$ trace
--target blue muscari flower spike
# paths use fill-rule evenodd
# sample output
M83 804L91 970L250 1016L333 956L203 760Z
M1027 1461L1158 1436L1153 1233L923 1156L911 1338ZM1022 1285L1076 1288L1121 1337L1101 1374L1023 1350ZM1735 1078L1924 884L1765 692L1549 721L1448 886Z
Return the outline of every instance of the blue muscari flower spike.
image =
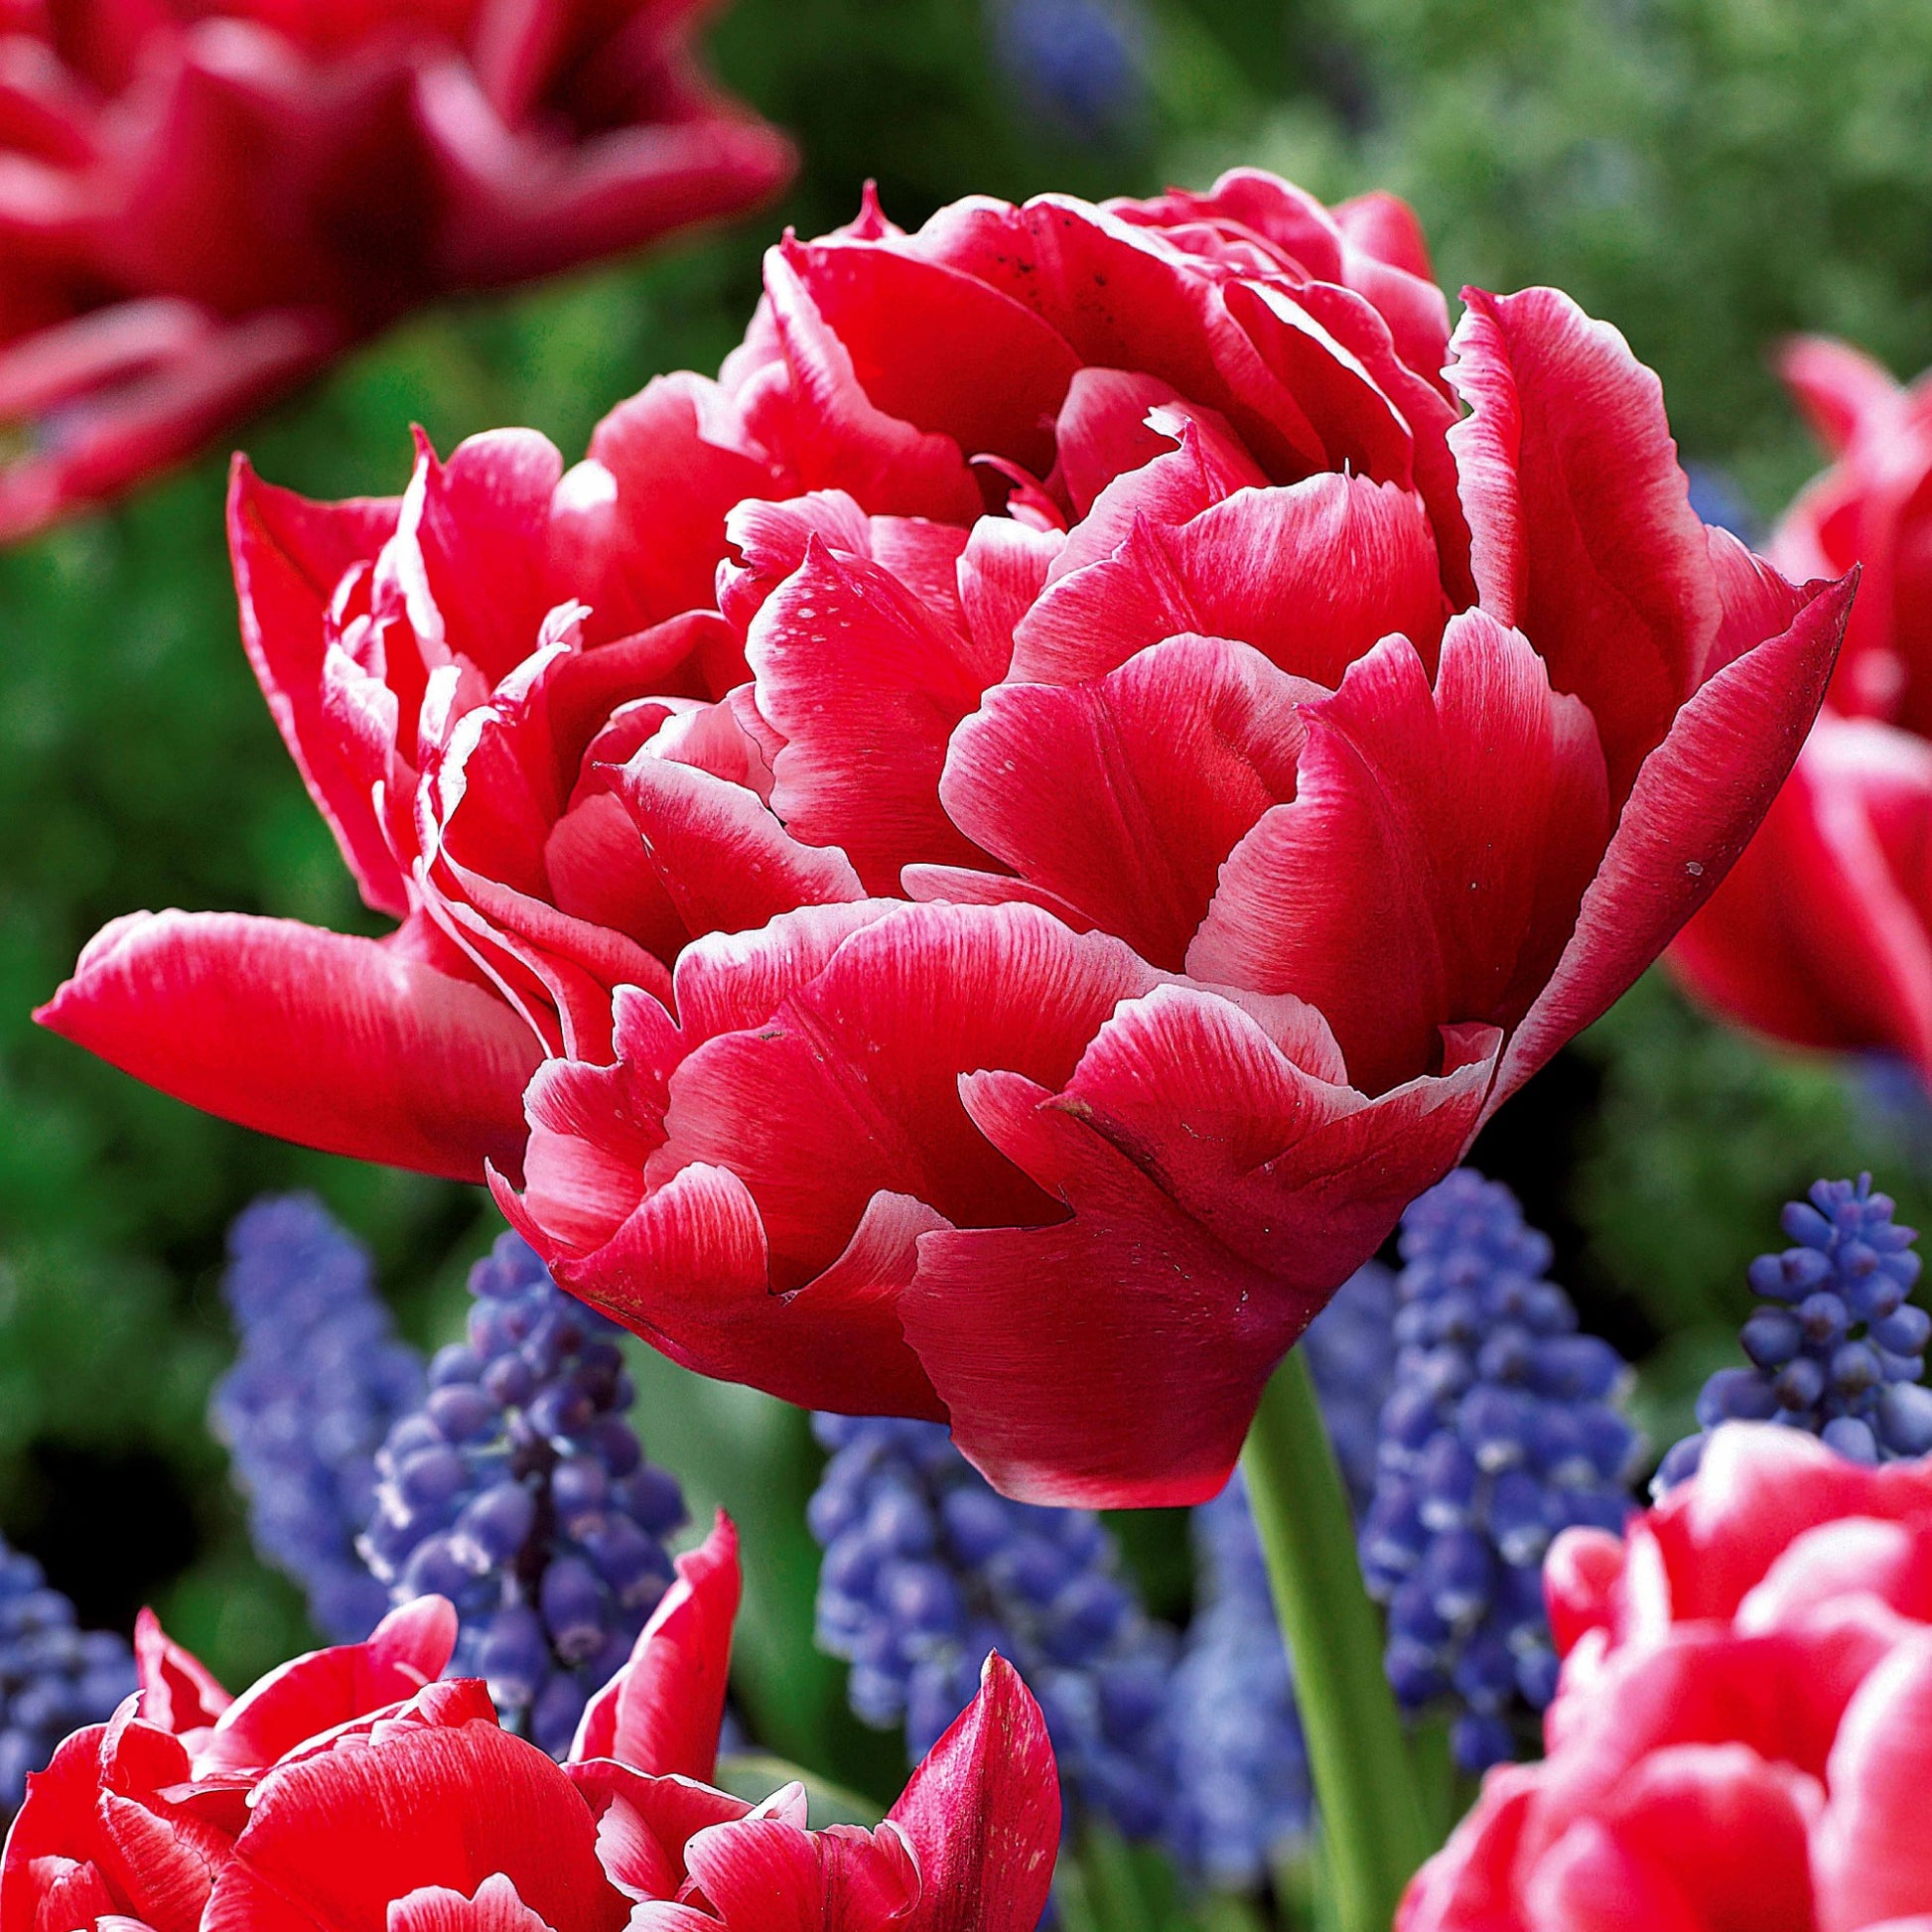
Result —
M1553 1695L1557 1670L1541 1588L1542 1558L1556 1533L1578 1523L1620 1530L1631 1506L1627 1487L1639 1438L1611 1403L1628 1381L1628 1369L1608 1343L1579 1332L1569 1296L1544 1277L1552 1254L1548 1238L1527 1226L1509 1189L1463 1168L1414 1202L1401 1226L1395 1382L1382 1412L1377 1489L1359 1538L1365 1579L1388 1610L1387 1672L1400 1703L1412 1712L1443 1703L1457 1711L1450 1741L1458 1764L1473 1772L1514 1755L1512 1713L1522 1705L1541 1711Z
M1148 105L1148 19L1138 0L987 0L988 23L996 61L1032 109L1066 138L1086 145L1101 145L1133 129Z
M1071 1808L1107 1817L1128 1839L1152 1840L1165 1830L1171 1791L1165 1706L1173 1633L1150 1618L1120 1571L1113 1539L1092 1512L1025 1505L1000 1497L954 1448L940 1423L818 1415L814 1434L831 1454L807 1513L812 1533L825 1551L816 1604L819 1647L849 1662L848 1700L859 1719L878 1728L902 1727L908 1756L917 1762L972 1698L986 1653L996 1648L1015 1665L1043 1708Z
M1719 1370L1709 1378L1696 1406L1701 1431L1672 1447L1658 1470L1652 1489L1659 1494L1696 1471L1709 1432L1727 1420L1771 1421L1815 1434L1848 1457L1865 1463L1932 1453L1932 1390L1922 1384L1932 1314L1907 1299L1921 1272L1915 1230L1892 1222L1893 1203L1864 1173L1857 1180L1818 1181L1806 1200L1786 1203L1781 1224L1794 1245L1753 1261L1747 1279L1763 1305L1743 1324L1740 1341L1752 1366Z
M132 1655L126 1640L110 1632L80 1632L70 1600L48 1586L39 1563L0 1540L0 1837L23 1801L27 1776L45 1768L59 1743L76 1728L106 1721L137 1685Z
M249 1531L258 1553L304 1587L314 1624L334 1643L365 1638L388 1606L387 1593L356 1554L355 1539L370 1517L375 1487L374 1455L393 1420L419 1404L425 1383L421 1355L396 1337L389 1311L375 1289L369 1254L311 1195L263 1196L240 1214L230 1228L223 1292L240 1336L239 1358L214 1387L209 1426L230 1450L232 1474L248 1500Z
M1238 1469L1222 1493L1193 1512L1191 1530L1198 1576L1195 1608L1170 1688L1170 1718L1175 1744L1175 1805L1169 1839L1183 1867L1217 1890L1248 1892L1260 1886L1275 1862L1299 1849L1311 1822L1310 1774L1291 1675L1243 1478ZM1390 1271L1372 1262L1344 1285L1301 1341L1357 1515L1373 1495L1378 1419L1394 1362L1395 1282Z
M567 1751L588 1698L617 1672L674 1574L665 1539L686 1520L676 1479L648 1462L625 1414L634 1399L613 1323L559 1291L530 1247L506 1233L471 1273L468 1340L441 1349L430 1363L427 1399L392 1429L377 1457L376 1508L359 1548L398 1604L429 1592L450 1596L459 1610L460 1634L449 1674L483 1678L504 1725L559 1758Z

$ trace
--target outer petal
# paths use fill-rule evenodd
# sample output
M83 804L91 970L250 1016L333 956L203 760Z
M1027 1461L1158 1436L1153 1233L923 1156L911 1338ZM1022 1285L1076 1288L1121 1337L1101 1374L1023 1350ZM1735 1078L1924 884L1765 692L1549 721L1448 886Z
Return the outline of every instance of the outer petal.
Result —
M1667 1875L1628 1849L1614 1831L1596 1818L1578 1819L1529 1873L1523 1902L1530 1921L1540 1930L1562 1927L1565 1932L1706 1932L1706 1926Z
M1535 289L1503 298L1465 289L1466 314L1455 335L1451 379L1474 412L1451 432L1473 543L1473 565L1484 611L1527 634L1549 663L1556 688L1583 696L1598 722L1615 801L1625 796L1644 758L1663 740L1680 705L1702 680L1721 615L1703 528L1689 506L1687 485L1665 420L1660 387L1611 327L1592 322L1557 290Z
M1768 1761L1742 1744L1680 1744L1653 1752L1638 1765L1613 1800L1612 1829L1616 1843L1690 1907L1690 1922L1702 1932L1814 1932L1808 1839L1822 1796L1816 1781L1786 1765ZM1632 1918L1632 1932L1652 1922Z
M1795 1044L1839 1048L1888 1046L1932 1072L1932 935L1928 935L1927 854L1932 852L1932 747L1901 731L1867 720L1843 721L1824 714L1755 836L1714 897L1680 934L1668 957L1691 991L1724 1017Z
M243 641L283 738L370 906L402 918L408 905L405 876L383 833L370 793L370 777L333 723L325 704L326 613L345 574L356 563L372 560L396 527L398 500L354 499L339 504L320 504L259 482L245 458L236 457L226 513Z
M735 1527L721 1510L704 1546L677 1559L677 1580L663 1596L634 1645L629 1661L587 1707L569 1755L572 1762L608 1757L650 1776L681 1776L704 1782L713 1775L728 1679L732 1632L742 1589Z
M1570 1038L1607 1010L1711 893L1737 857L1791 768L1821 702L1855 585L1847 580L1797 593L1788 627L1718 671L1683 707L1664 742L1640 770L1595 879L1584 897L1574 933L1547 985L1512 1037L1492 1102L1492 1111Z
M249 1127L335 1153L475 1180L487 1160L515 1168L523 1141L520 1093L540 1058L536 1040L506 1006L476 985L447 977L393 946L272 919L168 911L130 915L105 927L82 954L74 975L35 1017L44 1025L177 1098Z
M1033 1932L1047 1901L1059 1843L1061 1800L1052 1751L1041 1711L1013 1668L995 1652L984 1661L980 1692L919 1765L888 1817L903 1831L917 1857L921 1893L915 1924L919 1932Z
M1373 1104L1308 1077L1226 1002L1192 989L1166 988L1120 1009L1060 1094L1014 1073L986 1072L961 1080L965 1108L988 1140L1071 1211L1047 1226L945 1230L920 1238L918 1274L899 1304L906 1333L951 1414L955 1442L1006 1492L1034 1501L1098 1507L1171 1505L1201 1500L1226 1481L1267 1376L1325 1299L1380 1243L1409 1199L1454 1162L1490 1077L1484 1058ZM1165 1418L1158 1442L1145 1427L1150 1414Z
M1932 1837L1924 1827L1924 1796L1932 1776L1932 1635L1901 1644L1869 1674L1846 1712L1827 1771L1831 1798L1814 1843L1819 1932L1854 1932L1879 1921L1932 1912Z
M198 1659L166 1635L153 1611L145 1607L138 1613L134 1635L134 1649L142 1696L141 1713L144 1720L179 1735L208 1727L234 1700Z
M1841 456L1867 422L1900 404L1904 391L1882 364L1850 345L1825 337L1801 336L1788 340L1779 350L1776 368L1813 429L1833 457Z

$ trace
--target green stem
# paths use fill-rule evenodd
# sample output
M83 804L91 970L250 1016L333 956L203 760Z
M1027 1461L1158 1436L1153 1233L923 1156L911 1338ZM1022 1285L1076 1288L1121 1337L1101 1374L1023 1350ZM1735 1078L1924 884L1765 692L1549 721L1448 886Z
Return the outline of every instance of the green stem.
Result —
M1381 1623L1362 1583L1349 1507L1305 1361L1299 1349L1290 1353L1265 1390L1242 1456L1252 1509L1267 1565L1278 1616L1290 1651L1322 1834L1322 1861L1339 1932L1388 1932L1405 1883L1433 1848L1401 1723L1383 1669Z

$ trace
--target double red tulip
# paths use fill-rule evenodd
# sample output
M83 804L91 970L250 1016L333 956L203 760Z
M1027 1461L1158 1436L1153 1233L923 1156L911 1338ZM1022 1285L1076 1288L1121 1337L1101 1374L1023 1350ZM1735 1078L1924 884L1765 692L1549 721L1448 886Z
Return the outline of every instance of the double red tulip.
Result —
M1040 1712L1010 1667L990 1658L979 1696L919 1767L881 1828L807 1830L803 1789L792 1784L757 1807L711 1788L739 1581L735 1541L723 1520L703 1549L687 1558L626 1667L592 1704L564 1766L501 1728L481 1683L436 1681L455 1645L455 1614L444 1598L425 1598L391 1614L368 1641L295 1661L231 1702L203 1668L146 1620L138 1642L143 1687L109 1725L76 1732L30 1786L0 1863L0 1922L10 1932L769 1932L778 1925L870 1932L1034 1932L1050 1884L1059 1832L1058 1785Z
M782 184L792 165L787 144L705 82L689 50L694 0L0 0L0 426L26 434L27 452L0 471L0 540L20 535L184 456L356 338L444 292L513 282L640 243L698 219L739 211Z
M403 922L381 943L225 914L135 916L101 933L44 1019L163 1089L254 1126L340 1151L466 1176L495 1166L499 1199L567 1286L692 1366L824 1409L949 1418L960 1447L1009 1492L1062 1502L1176 1503L1221 1485L1273 1364L1501 1100L1625 988L1722 875L1773 795L1815 711L1845 617L1846 586L1794 587L1691 512L1654 378L1560 294L1474 295L1453 344L1408 211L1379 198L1331 212L1267 175L1143 205L960 203L908 236L869 205L851 229L771 251L759 316L720 379L666 377L609 417L575 470L525 431L422 455L402 501L311 505L238 475L231 525L246 640L280 725L370 902Z
M1787 784L1729 879L1672 949L1672 963L1691 991L1718 1013L1776 1039L1811 1048L1886 1050L1901 1055L1932 1081L1932 377L1902 388L1878 365L1842 344L1806 340L1786 353L1786 379L1837 462L1800 495L1773 536L1770 552L1784 570L1863 573L1827 706Z
M1715 1435L1697 1476L1632 1525L1627 1540L1573 1529L1553 1549L1546 1573L1555 1638L1567 1655L1558 1697L1547 1718L1548 1758L1491 1772L1475 1809L1411 1886L1396 1932L1895 1932L1932 1930L1932 1835L1925 1818L1932 1773L1932 1465L1908 1460L1866 1469L1797 1431L1731 1424Z

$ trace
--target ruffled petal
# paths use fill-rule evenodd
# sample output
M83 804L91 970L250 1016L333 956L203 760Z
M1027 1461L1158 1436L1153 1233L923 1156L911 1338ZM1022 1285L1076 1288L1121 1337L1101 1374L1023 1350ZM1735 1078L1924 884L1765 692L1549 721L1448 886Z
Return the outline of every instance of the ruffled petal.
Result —
M1159 966L1176 970L1215 891L1220 863L1268 807L1292 795L1303 728L1296 706L1324 692L1283 673L1249 645L1206 637L1178 637L1143 650L1103 678L1072 686L1009 683L996 687L953 735L939 793L952 821L976 843Z
M1443 1027L1471 1021L1508 1026L1521 1017L1561 954L1605 842L1607 811L1602 760L1589 715L1578 701L1552 693L1544 664L1521 636L1472 612L1450 622L1433 692L1420 656L1404 638L1390 638L1349 668L1337 695L1305 707L1307 730L1294 800L1271 808L1234 851L1186 962L1194 978L1297 996L1319 1009L1333 1027L1356 1084L1377 1092L1431 1069Z
M1932 1911L1932 1837L1924 1829L1924 1800L1932 1769L1932 1635L1901 1642L1866 1678L1844 1715L1826 1776L1831 1796L1813 1845L1819 1932L1855 1932L1882 1921Z
M1235 638L1251 644L1285 671L1332 686L1380 637L1400 631L1432 658L1447 614L1429 524L1415 495L1390 485L1325 473L1286 489L1243 489L1175 528L1141 520L1111 557L1055 579L1014 630L1013 678L1023 681L1068 683L1105 674L1148 645L1183 632Z
M988 661L964 636L935 621L924 605L877 564L835 553L813 536L801 567L765 601L751 628L746 651L756 673L759 710L785 741L773 761L772 806L793 837L811 845L841 847L872 892L895 892L900 866L911 862L972 863L982 856L950 823L939 803L938 784L949 734L1003 667Z

